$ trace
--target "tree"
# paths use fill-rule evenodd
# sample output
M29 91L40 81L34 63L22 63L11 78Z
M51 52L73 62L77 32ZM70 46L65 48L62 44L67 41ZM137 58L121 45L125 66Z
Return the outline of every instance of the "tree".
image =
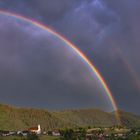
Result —
M39 137L35 134L28 134L27 136L27 140L39 140Z
M63 129L62 138L60 139L65 140L77 140L75 138L75 134L73 130L74 129L65 129L64 131Z

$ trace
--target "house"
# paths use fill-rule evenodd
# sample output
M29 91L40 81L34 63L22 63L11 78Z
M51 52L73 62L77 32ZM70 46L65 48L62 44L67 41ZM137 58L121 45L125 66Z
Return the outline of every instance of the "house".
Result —
M41 128L39 124L37 127L32 127L28 129L29 132L37 134L41 134Z
M52 135L55 136L60 136L61 135L59 130L56 129L52 131Z
M9 132L11 131L8 131L0 130L0 136L9 136L11 134Z
M94 134L95 135L100 133L101 132L101 128L91 128L93 129L88 129L87 132L87 134Z
M23 130L25 131L17 131L17 135L26 136L30 133L28 130Z

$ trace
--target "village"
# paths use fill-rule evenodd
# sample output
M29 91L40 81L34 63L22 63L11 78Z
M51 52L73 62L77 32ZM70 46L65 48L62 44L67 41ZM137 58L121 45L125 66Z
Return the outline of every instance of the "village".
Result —
M0 130L0 138L3 137L8 137L12 136L21 137L26 137L29 135L35 135L38 137L44 136L48 136L51 137L51 140L53 140L54 137L56 139L54 140L58 140L63 138L63 140L99 140L118 140L125 139L127 140L132 137L139 137L140 135L140 129L137 128L133 129L126 128L120 127L105 127L103 128L99 127L95 127L91 128L90 126L87 128L82 128L82 127L71 129L73 128L59 129L55 129L47 131L42 131L41 126L39 125L37 126L28 128L27 130L11 131ZM45 139L48 140L50 140L49 139ZM34 137L33 139L35 140Z

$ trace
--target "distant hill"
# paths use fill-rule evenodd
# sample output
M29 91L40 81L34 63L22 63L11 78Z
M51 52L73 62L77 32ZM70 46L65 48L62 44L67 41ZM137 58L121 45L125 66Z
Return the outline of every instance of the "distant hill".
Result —
M119 111L120 116L122 125L129 127L140 127L140 116L127 112L123 111Z
M112 126L117 124L116 120L115 119L115 115L112 113L108 113L100 110L94 109L90 109L72 110L64 111L50 112L46 110L41 109L37 109L19 108L7 105L2 105L1 103L0 108L0 129L5 130L25 130L30 127L35 125L40 124L43 129L46 130L56 128L70 127L81 126ZM140 127L140 116L133 115L133 114L121 111L120 112L122 119L121 119L123 124L130 127Z
M117 122L114 115L100 110L94 109L83 109L79 110L73 110L65 111L53 112L52 114L57 117L57 118L63 120L61 121L72 123L76 125L79 124L77 125L84 126L91 126L89 125L96 126L109 126L116 125L117 123Z
M32 109L18 108L6 105L0 105L0 129L7 130L23 130L35 125L40 124L41 124L42 127L47 129L57 127L55 126L59 126L58 123L62 124L61 120L59 120L54 116L46 110L34 109Z

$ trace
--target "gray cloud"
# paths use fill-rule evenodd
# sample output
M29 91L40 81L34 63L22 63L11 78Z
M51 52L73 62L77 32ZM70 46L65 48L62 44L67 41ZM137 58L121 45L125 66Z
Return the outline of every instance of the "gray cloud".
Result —
M45 107L52 109L72 108L89 107L93 106L99 108L107 110L111 110L112 108L109 101L106 96L103 90L93 74L81 59L75 53L75 52L71 49L64 43L54 36L47 32L39 28L27 23L5 16L0 16L0 22L1 20L0 28L1 32L0 33L0 68L1 66L0 73L1 77L0 82L0 90L1 96L0 101L6 103L14 104L22 106L26 106Z

